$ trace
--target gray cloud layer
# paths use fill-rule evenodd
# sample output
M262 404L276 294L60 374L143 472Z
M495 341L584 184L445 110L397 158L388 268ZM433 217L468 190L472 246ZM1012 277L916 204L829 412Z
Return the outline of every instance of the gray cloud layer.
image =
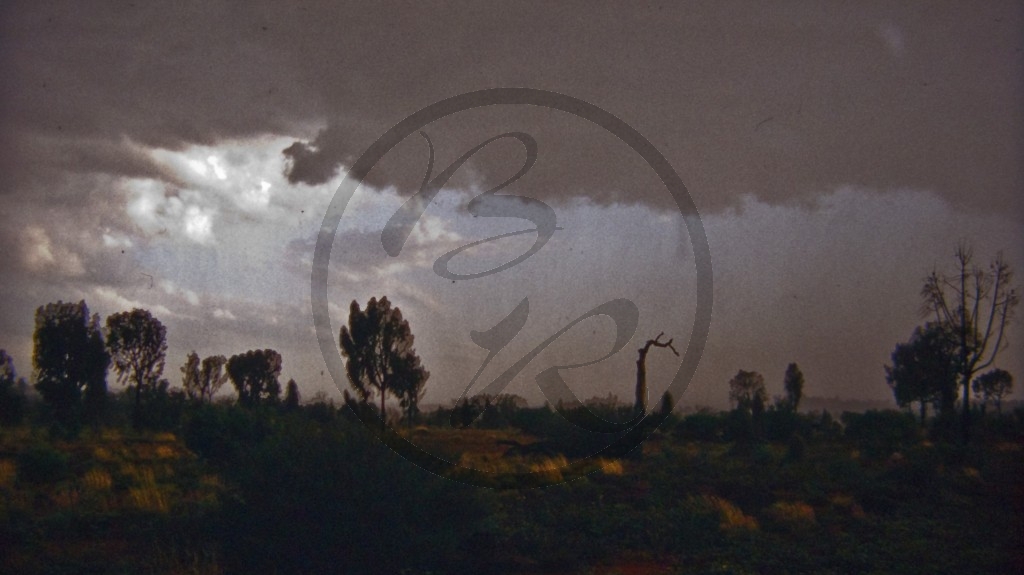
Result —
M310 134L287 148L292 182L321 183L399 119L433 101L476 88L526 86L564 92L594 102L634 125L669 156L704 211L730 205L743 192L777 204L845 184L932 189L957 206L1020 214L1022 205L1024 9L1016 3L864 3L788 4L761 11L748 2L689 3L685 6L573 3L498 6L479 4L336 3L216 2L190 4L183 9L139 3L6 3L0 26L1 120L6 128L0 150L6 192L29 189L60 171L90 170L159 175L161 170L133 152L133 144L171 148L263 133ZM555 165L579 164L572 180L555 171L537 175L536 194L550 198L585 193L600 200L630 199L633 176L606 158L623 152L618 142L579 143L569 120L541 113L515 118L516 128L554 134L557 138L544 151ZM450 122L436 138L440 157L453 157L479 141L469 122ZM481 164L479 173L490 173L504 158ZM385 175L398 182L404 174Z

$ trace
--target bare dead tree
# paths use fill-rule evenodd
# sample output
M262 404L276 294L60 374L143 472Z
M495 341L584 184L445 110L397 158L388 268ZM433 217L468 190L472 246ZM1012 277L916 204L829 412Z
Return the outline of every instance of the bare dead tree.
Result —
M1014 309L1019 302L1019 296L1012 284L1013 270L1004 260L1000 252L986 270L972 263L972 250L966 242L960 242L955 253L956 271L950 275L934 270L926 279L920 294L923 299L922 316L932 316L950 334L958 354L956 365L963 391L962 404L962 426L963 440L968 441L970 433L970 386L973 375L992 365L998 355L1008 344L1003 335L1007 324L1012 320Z
M645 364L647 355L651 347L669 348L678 358L679 354L673 345L673 338L663 343L659 341L664 334L662 331L654 340L648 340L643 347L638 349L635 408L636 413L641 414L647 412L647 399L646 368Z

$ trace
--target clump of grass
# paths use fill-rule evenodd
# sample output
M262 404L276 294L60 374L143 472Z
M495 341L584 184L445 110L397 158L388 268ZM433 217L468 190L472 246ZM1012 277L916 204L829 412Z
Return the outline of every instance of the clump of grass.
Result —
M597 466L600 467L601 471L604 475L621 476L626 472L620 460L616 459L597 459L596 462Z
M133 488L129 489L129 500L134 507L139 510L161 513L167 513L169 509L166 494L156 485L146 485L141 487Z
M64 486L54 491L52 498L54 503L58 508L63 509L73 508L77 507L80 499L80 492L77 488L69 486Z
M853 496L845 493L835 493L830 496L828 501L834 508L855 518L861 518L865 517L865 513L863 509Z
M98 445L92 448L92 454L95 459L99 461L109 462L114 460L114 455L108 447L100 445Z
M725 532L750 531L758 531L759 525L755 518L745 514L740 508L728 500L723 498L711 495L690 496L687 506L692 513L699 515L712 515L717 516L719 523L719 529Z
M165 445L157 445L154 451L154 454L157 459L169 459L176 458L178 455L177 451L171 446Z
M500 474L511 474L517 471L515 463L509 460L487 454L482 454L466 452L459 457L458 466L487 473Z
M780 501L773 504L767 511L767 516L773 521L781 526L794 527L805 527L816 523L816 516L813 507L803 502L794 502Z
M14 461L8 459L0 460L0 487L8 487L13 486L17 472L17 468Z
M106 470L95 467L86 472L83 478L83 484L89 489L93 491L109 491L112 486L112 477Z

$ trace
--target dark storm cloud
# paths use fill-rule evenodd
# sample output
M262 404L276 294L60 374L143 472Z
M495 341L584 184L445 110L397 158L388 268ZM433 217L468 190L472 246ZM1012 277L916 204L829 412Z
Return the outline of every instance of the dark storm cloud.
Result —
M400 119L429 103L469 90L502 86L525 86L564 92L613 112L645 134L678 169L702 211L733 205L741 192L780 204L849 183L885 189L908 187L932 189L955 205L1021 215L1024 145L1022 107L1024 8L1014 3L790 4L761 11L748 2L714 2L703 5L539 4L518 7L454 3L413 6L402 4L193 3L182 9L135 3L60 4L30 2L6 5L0 23L0 119L7 131L1 149L7 191L26 187L26 173L74 169L75 158L101 154L91 169L160 174L121 143L172 148L264 133L307 135L287 148L291 182L321 183ZM607 158L624 153L621 143L579 137L578 121L537 112L505 116L494 110L485 122L450 121L432 134L440 158L453 158L480 141L481 126L554 133L545 151L552 165L575 165L574 170L537 172L532 187L540 198L587 194L602 202L635 199L631 183L642 174ZM421 149L414 165L380 172L385 181L418 183L424 162ZM33 150L31 163L22 161L29 143L56 137L68 138L62 146ZM508 164L508 157L476 160L477 174L489 174Z

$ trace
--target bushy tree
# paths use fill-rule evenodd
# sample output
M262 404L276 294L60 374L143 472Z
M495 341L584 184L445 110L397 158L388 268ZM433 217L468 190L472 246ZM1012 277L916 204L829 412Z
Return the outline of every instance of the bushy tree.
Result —
M933 405L947 417L952 417L955 408L957 381L957 359L955 341L942 325L930 323L923 326L918 326L908 342L897 345L891 356L892 365L885 365L887 382L893 391L896 402L902 408L915 402L919 404L922 425L926 421L928 405Z
M998 368L987 372L978 377L973 381L972 385L975 396L982 401L983 406L987 405L990 400L994 403L997 413L1001 413L1001 405L1003 398L1011 393L1013 385L1013 376L1007 371Z
M167 347L165 326L147 310L135 308L131 311L114 314L107 318L107 345L120 383L129 387L134 392L133 425L137 428L141 427L141 402L144 394L158 391L157 386L164 369Z
M106 398L106 374L110 361L101 332L99 315L90 315L86 302L70 303L58 302L37 308L35 318L33 362L36 373L36 387L57 422L75 430L83 414L86 420L95 421L99 417Z
M414 339L407 321L403 319L400 309L392 306L386 297L370 299L364 311L356 301L351 302L348 326L341 327L340 336L341 353L347 358L346 371L352 387L362 402L366 403L375 393L379 398L382 429L386 426L385 415L385 402L389 393L398 397L408 413L414 413L429 373L420 365L420 360L413 347Z
M924 315L931 316L953 337L957 353L957 370L962 388L962 433L965 441L970 437L970 385L975 374L991 366L1000 352L1008 345L1004 330L1013 317L1013 313L1019 301L1018 293L1012 284L1013 271L999 253L986 269L972 263L972 249L962 241L955 252L956 268L952 274L934 271L927 277L921 291Z
M262 404L276 403L279 397L281 389L278 380L282 367L282 357L277 351L270 349L251 350L246 353L232 356L226 363L227 372L238 393L238 403L245 407L254 407Z
M187 357L186 363L180 368L183 374L183 387L188 398L193 400L211 402L213 397L216 393L229 378L225 368L228 359L221 355L205 357L200 363L198 354L193 350Z
M767 394L763 376L757 372L740 370L729 382L729 397L737 409L749 412L759 404L762 410L767 400Z

